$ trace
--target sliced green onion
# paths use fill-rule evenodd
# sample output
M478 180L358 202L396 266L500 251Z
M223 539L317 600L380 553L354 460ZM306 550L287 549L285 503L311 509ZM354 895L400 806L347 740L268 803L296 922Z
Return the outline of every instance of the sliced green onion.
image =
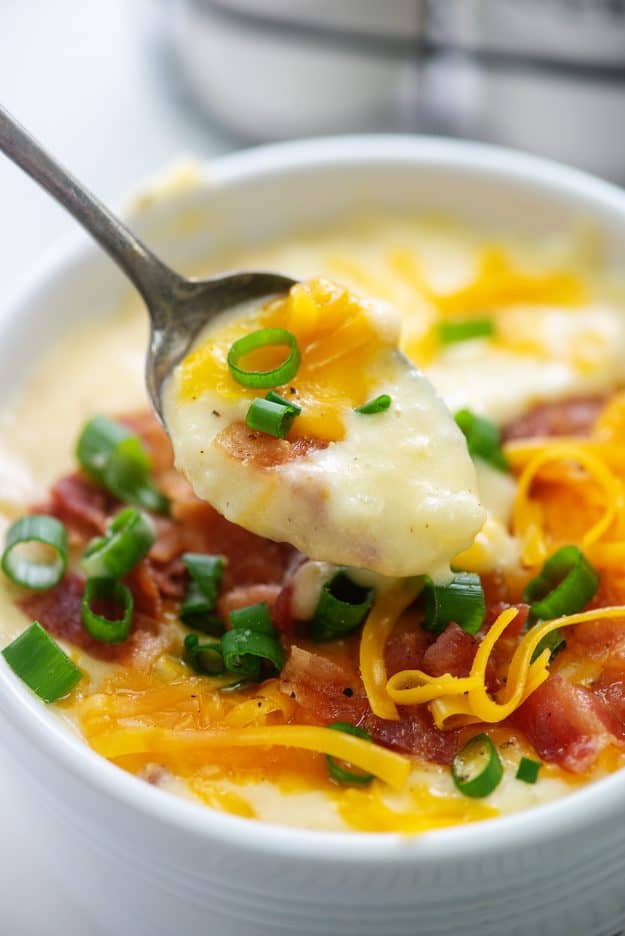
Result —
M265 399L274 403L283 405L289 409L294 415L300 415L302 411L301 407L295 403L281 396L274 391L270 391L265 395Z
M254 430L263 432L276 438L283 439L288 434L297 415L291 407L262 398L257 398L252 401L247 412L245 421L247 426Z
M88 578L121 578L135 566L149 551L155 540L156 532L152 520L145 514L132 507L128 507L119 512L113 519L103 537L95 538L87 546L80 563L82 570Z
M332 779L336 782L343 785L354 785L361 786L368 785L374 778L374 774L346 769L331 755L326 755L327 769ZM372 738L368 732L350 723L338 721L327 726L330 729L338 731L372 742Z
M256 681L260 678L262 661L269 662L275 671L280 672L284 664L284 652L277 638L271 635L246 628L237 628L226 632L221 639L221 650L224 662L227 669L242 678Z
M286 329L278 328L265 328L253 332L239 339L233 343L228 353L227 362L234 379L242 385L248 388L271 388L283 385L294 378L299 368L300 360L300 353L295 336ZM287 357L278 367L265 371L249 371L240 366L240 360L255 350L271 346L285 346L290 349Z
M436 585L427 577L423 593L425 600L425 615L422 627L434 633L441 633L451 622L455 622L460 628L471 635L475 635L480 629L486 612L484 594L480 578L476 573L460 572L454 574L452 581L445 585Z
M85 629L94 639L106 643L116 643L124 641L128 636L131 626L134 602L131 590L115 579L107 578L92 578L87 580L81 606L82 623ZM109 608L121 610L121 617L110 617L94 610L92 606L94 602L105 603Z
M221 650L220 640L216 639L205 640L200 643L197 634L188 634L185 638L184 642L185 658L195 672L208 675L218 675L224 672L224 662Z
M182 558L191 578L185 596L184 601L180 608L180 617L186 625L205 632L214 636L220 636L224 630L223 622L213 613L216 605L223 573L224 561L223 557L215 555L189 553L185 553Z
M230 624L233 629L242 628L246 628L256 632L273 635L275 631L271 618L268 603L264 601L253 605L231 611L229 615Z
M541 762L523 756L519 763L516 775L516 779L529 784L535 784L537 780L540 769L542 765Z
M534 662L541 654L546 649L550 650L550 660L566 647L566 641L562 632L559 628L544 635L535 648L531 657L530 662Z
M485 734L479 734L471 739L457 754L452 763L452 776L457 789L466 796L473 798L482 798L489 795L499 784L503 775L503 766L499 755L491 739Z
M66 571L68 559L68 540L65 528L59 520L51 516L38 514L33 514L19 519L12 524L6 534L5 547L1 561L2 570L9 579L16 584L37 591L49 590L60 581ZM32 543L47 547L54 553L50 561L26 555L20 547Z
M523 592L523 600L530 604L530 612L533 619L550 620L581 611L595 595L599 586L599 576L576 545L568 545L557 550L545 563L540 573L528 583Z
M151 465L149 456L140 439L123 426L101 415L92 418L84 427L77 442L76 455L83 470L119 499L136 505L156 513L165 514L169 512L169 499L154 485L149 476Z
M382 394L360 406L355 408L355 412L367 415L380 413L389 409L393 399L387 394Z
M459 321L452 321L440 322L438 325L438 332L439 338L442 344L447 345L462 342L473 339L493 336L495 332L495 328L493 320L485 317L484 319L470 319Z
M317 606L311 623L310 634L313 639L321 641L337 639L357 629L364 621L372 605L374 598L374 589L363 587L354 583L344 571L339 571L332 579L323 585Z
M69 658L63 650L38 622L34 622L17 638L2 651L5 660L18 677L45 702L51 703L68 695L82 677L82 673Z
M509 466L501 447L501 434L499 428L493 423L467 409L462 409L455 413L454 418L458 426L466 438L468 450L472 458L478 457L500 471L505 472L509 471Z

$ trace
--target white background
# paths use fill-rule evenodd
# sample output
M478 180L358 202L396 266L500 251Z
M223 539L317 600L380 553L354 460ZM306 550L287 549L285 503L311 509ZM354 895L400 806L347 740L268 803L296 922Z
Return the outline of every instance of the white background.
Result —
M164 0L0 0L0 102L104 200L115 203L139 180L183 153L207 157L232 147L232 142L197 115L185 97L173 65L163 53L159 28ZM28 829L11 816L19 792L0 760L0 933L4 936L99 936L103 935L59 894L29 843ZM74 229L75 224L43 191L0 155L0 306L45 250Z

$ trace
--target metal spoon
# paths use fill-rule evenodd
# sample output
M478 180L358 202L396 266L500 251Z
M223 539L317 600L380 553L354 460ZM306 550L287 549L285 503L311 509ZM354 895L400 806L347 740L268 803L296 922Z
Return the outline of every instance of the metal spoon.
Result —
M163 422L161 395L163 385L172 368L184 357L199 332L214 316L246 300L258 300L287 291L296 281L277 273L244 271L202 280L185 278L167 266L153 253L115 216L52 157L43 148L22 126L0 107L0 149L65 207L105 250L137 288L146 305L151 324L146 366L147 389L156 413Z

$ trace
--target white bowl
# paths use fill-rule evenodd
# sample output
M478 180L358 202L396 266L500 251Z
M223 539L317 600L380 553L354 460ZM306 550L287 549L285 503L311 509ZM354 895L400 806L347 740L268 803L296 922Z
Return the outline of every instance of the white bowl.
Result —
M61 725L1 662L0 705L4 758L10 755L19 770L25 834L32 836L67 888L86 906L107 932L137 936L193 936L210 932L231 936L274 936L279 932L304 936L405 936L461 933L465 936L538 933L556 936L612 936L625 921L625 774L616 774L556 802L514 816L413 837L321 833L269 826L224 814L166 795L103 761ZM597 225L607 261L623 263L625 250L625 193L587 176L534 158L483 146L425 139L352 137L273 146L228 157L205 166L201 188L173 191L161 201L146 199L136 226L165 258L183 267L227 242L249 243L367 208L406 212L433 209L527 233L565 228L581 217ZM20 380L33 355L83 316L107 314L127 288L107 259L84 239L45 262L0 316L0 392L3 398Z

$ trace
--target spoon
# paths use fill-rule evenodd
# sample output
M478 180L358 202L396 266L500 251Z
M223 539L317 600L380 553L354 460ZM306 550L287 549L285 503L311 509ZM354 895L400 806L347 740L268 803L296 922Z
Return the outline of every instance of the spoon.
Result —
M92 235L135 286L144 300L150 319L150 334L146 365L146 380L148 392L155 411L163 423L161 390L172 369L186 355L199 332L218 314L247 300L257 300L288 291L296 281L278 273L242 271L207 279L185 278L166 265L150 250L103 204L54 159L7 111L0 107L0 150L52 195Z

